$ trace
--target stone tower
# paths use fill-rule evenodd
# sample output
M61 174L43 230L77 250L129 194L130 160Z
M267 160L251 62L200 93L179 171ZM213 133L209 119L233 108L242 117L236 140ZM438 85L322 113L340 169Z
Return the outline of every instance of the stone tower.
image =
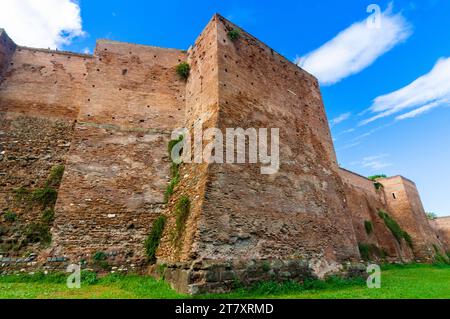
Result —
M227 33L239 28L216 14L188 53L188 61L192 68L186 87L186 128L192 127L196 121L201 121L204 129L213 127L225 132L226 128L280 128L280 170L274 175L262 175L258 164L191 164L182 166L180 176L184 176L176 190L168 214L170 223L158 254L160 264L169 265L164 276L180 290L195 293L203 290L228 289L235 279L248 282L264 279L260 269L267 268L272 276L283 276L287 279L295 279L302 276L305 268L311 268L318 277L341 270L343 262L360 260L349 211L345 203L343 185L338 174L338 166L317 80L312 76L242 30L238 40L232 42ZM191 199L191 210L182 239L174 244L170 234L174 224L172 212L178 197L185 195Z

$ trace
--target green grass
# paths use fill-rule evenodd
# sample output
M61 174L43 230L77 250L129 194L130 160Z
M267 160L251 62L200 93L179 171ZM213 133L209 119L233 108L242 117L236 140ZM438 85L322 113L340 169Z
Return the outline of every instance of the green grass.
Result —
M196 298L269 298L304 299L336 298L343 299L369 298L378 299L403 299L407 298L420 299L440 298L445 299L450 298L450 266L442 265L438 266L426 265L389 265L382 267L381 289L368 289L362 280L344 280L333 278L325 282L321 281L310 281L303 285L289 282L284 284L269 283L262 283L250 289L238 289L230 294L201 296ZM136 299L190 298L188 296L179 294L172 290L167 283L145 276L112 274L98 280L93 273L83 272L81 289L68 289L65 284L66 274L55 274L49 275L37 274L32 276L26 275L13 275L0 277L0 298L51 299L75 299L84 298L115 299L119 298Z

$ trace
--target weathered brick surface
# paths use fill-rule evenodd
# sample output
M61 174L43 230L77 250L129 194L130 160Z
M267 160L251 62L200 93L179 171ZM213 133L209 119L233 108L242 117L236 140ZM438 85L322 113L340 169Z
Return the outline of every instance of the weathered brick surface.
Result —
M228 291L237 281L247 285L260 280L303 280L310 276L318 277L345 272L349 274L360 273L358 243L373 244L386 251L391 261L433 260L434 245L443 252L443 242L448 244L448 222L435 221L439 239L428 223L415 184L399 177L380 180L385 190L376 191L371 181L339 168L317 80L243 30L238 40L232 42L226 34L236 26L216 14L188 52L104 40L98 41L94 56L15 46L5 33L0 30L0 208L2 213L0 228L2 249L0 263L3 269L44 266L48 269L61 269L70 263L90 260L96 252L107 252L107 262L124 270L146 266L144 243L155 219L162 214L169 218L157 254L159 264L152 267L151 273L163 271L165 276L178 290L193 293ZM280 128L280 170L274 175L261 175L261 164L181 164L180 180L168 202L164 204L164 191L170 179L170 160L167 149L173 129L185 127L192 133L197 123L202 123L203 129L216 128L225 133L226 128ZM10 249L19 237L16 231L41 218L42 208L32 202L18 201L12 190L25 186L29 191L44 186L52 166L65 164L65 173L58 190L50 248L35 243L25 249ZM388 211L413 238L413 251L403 243L399 244L378 215L380 209ZM176 236L176 205L181 196L188 196L191 203L189 215L180 233ZM183 60L191 65L190 77L185 81L176 74L175 68ZM2 215L12 209L20 218L8 224ZM373 222L374 232L368 235L363 227L366 220Z
M390 214L394 217L402 228L409 233L413 241L413 250L416 260L425 261L432 261L435 254L435 246L443 253L445 252L436 234L431 227L426 216L416 185L411 181L399 175L394 177L378 180L383 186Z
M108 41L99 41L93 59L87 64L86 93L77 119L72 146L67 156L66 173L57 202L52 256L68 256L73 262L83 259L89 261L95 252L106 252L112 254L109 262L113 264L141 265L145 261L144 242L154 220L164 209L164 190L169 178L170 162L166 151L171 131L181 125L184 118L184 101L185 83L176 75L175 66L187 57L184 53L178 50L163 49Z
M411 250L405 241L398 242L378 214L380 210L389 211L386 201L384 191L381 189L377 190L374 185L373 181L349 171L341 168L340 173L341 177L346 187L345 191L348 208L351 215L356 237L359 244L376 245L380 250L386 254L386 259L392 261L402 261L407 262L413 260L413 255ZM367 221L372 223L373 229L372 233L367 233L365 225ZM383 260L382 256L371 256L375 259Z
M441 217L434 220L430 221L430 224L432 227L436 232L438 237L443 244L444 245L444 249L448 252L450 252L450 217Z

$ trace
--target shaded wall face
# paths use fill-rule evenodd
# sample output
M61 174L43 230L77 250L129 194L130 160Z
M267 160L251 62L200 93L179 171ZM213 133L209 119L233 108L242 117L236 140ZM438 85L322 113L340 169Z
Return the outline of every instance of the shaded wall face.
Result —
M236 258L315 258L332 261L357 257L357 247L349 215L344 211L344 195L341 182L338 175L332 143L317 82L313 77L290 63L244 32L237 42L231 42L227 35L229 29L226 21L218 21L219 113L217 127L224 132L226 128L279 128L281 166L278 173L271 175L261 175L261 164L211 164L209 170L209 182L205 197L204 211L200 220L202 232L198 240L202 257L219 259Z
M16 46L12 40L11 40L3 30L4 29L0 29L0 84L1 82L2 76L8 67L10 63L10 60L16 48Z
M437 238L436 234L429 225L419 194L415 185L410 181L401 177L394 177L380 180L386 195L389 211L403 229L410 234L413 240L413 249L415 257L419 260L428 261L432 260L435 253L434 246L443 251L441 244Z
M185 83L176 75L175 66L186 58L185 53L177 50L163 49L105 41L100 41L97 47L94 59L87 64L86 93L78 116L71 148L66 161L66 171L57 202L52 256L69 256L72 260L83 259L89 260L94 252L103 251L111 255L109 262L125 264L126 260L137 265L145 260L144 243L153 221L161 213L164 203L164 191L168 181L170 164L167 147L172 130L181 125L184 117Z
M18 47L9 62L0 85L0 207L1 213L10 212L17 216L15 222L8 222L0 218L2 231L0 251L11 256L20 256L25 251L36 253L45 247L30 240L26 235L28 228L35 224L41 223L42 215L45 210L53 208L53 203L45 206L33 199L31 195L45 187L52 168L64 164L66 154L71 144L74 123L79 107L79 97L83 91L82 86L84 79L86 57L62 54L44 50L31 50ZM57 191L59 185L51 185ZM18 195L18 189L23 192Z
M438 238L444 246L444 248L446 252L450 252L450 217L442 217L434 220L430 221L430 224L435 231L438 237Z
M344 182L347 205L352 218L353 225L358 243L364 245L375 245L379 250L372 249L370 258L375 260L377 259L381 260L385 258L391 261L409 261L413 259L412 251L404 241L400 243L396 240L392 233L386 226L383 220L379 217L378 212L381 210L387 211L388 210L384 194L382 190L376 190L373 182L368 179L343 169L341 169L340 174ZM365 222L370 222L373 228L371 232L367 232Z

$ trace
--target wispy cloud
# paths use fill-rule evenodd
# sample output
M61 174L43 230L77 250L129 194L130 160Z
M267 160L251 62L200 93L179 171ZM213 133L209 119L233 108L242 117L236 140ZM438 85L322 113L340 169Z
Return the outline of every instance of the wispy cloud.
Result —
M409 109L415 109L404 114L397 116L395 120L402 120L418 116L434 108L450 104L450 58L440 58L431 71L427 74L422 76L403 88L388 94L377 97L369 109L375 115L360 122L360 126L373 122L379 119L393 115Z
M351 115L351 112L347 112L347 113L342 114L335 118L330 121L330 126L333 127L349 119Z
M380 14L381 22L380 28L368 27L367 20L357 22L341 32L334 38L319 48L296 60L297 64L304 69L316 76L323 85L332 85L351 75L358 73L372 64L381 56L390 50L398 44L406 40L412 33L412 27L401 14L393 14L391 4L388 9Z
M0 24L17 44L34 47L51 48L60 48L71 43L74 38L85 34L82 28L82 23L78 1L66 0L0 0Z
M357 161L350 164L353 166L356 166L364 168L367 168L373 171L378 171L384 168L386 168L392 166L393 164L385 160L388 156L389 158L389 154L381 154L379 155L364 157L361 161Z

